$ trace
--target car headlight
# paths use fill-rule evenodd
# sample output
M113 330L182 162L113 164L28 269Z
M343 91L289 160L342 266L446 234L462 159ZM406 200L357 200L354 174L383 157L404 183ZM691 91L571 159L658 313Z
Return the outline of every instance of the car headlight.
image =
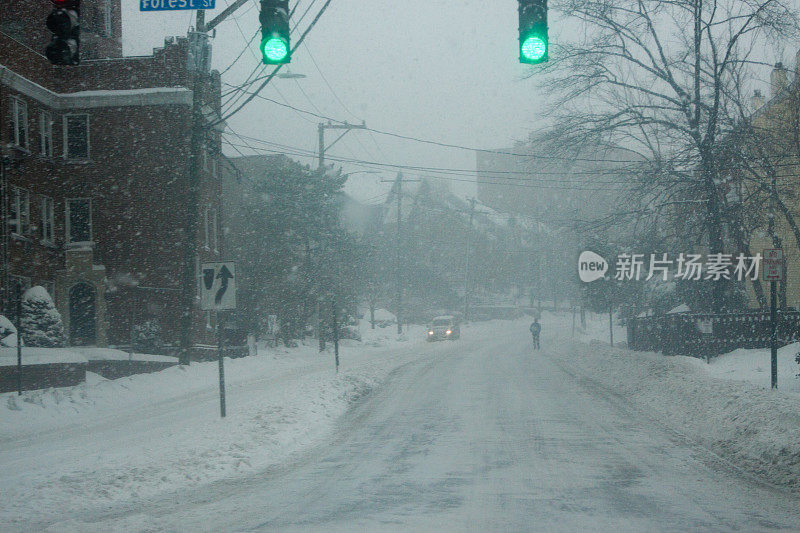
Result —
M432 335L434 334L434 331L428 331L430 332L427 334Z
M450 335L452 332L451 330L447 330L446 333L446 335Z

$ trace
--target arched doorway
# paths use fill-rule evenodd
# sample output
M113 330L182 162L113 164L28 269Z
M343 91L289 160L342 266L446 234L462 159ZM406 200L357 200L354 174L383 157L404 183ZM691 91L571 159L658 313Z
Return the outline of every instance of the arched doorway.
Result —
M96 344L96 323L95 290L93 286L84 282L79 282L72 287L69 294L70 328L70 341L72 345L83 346Z

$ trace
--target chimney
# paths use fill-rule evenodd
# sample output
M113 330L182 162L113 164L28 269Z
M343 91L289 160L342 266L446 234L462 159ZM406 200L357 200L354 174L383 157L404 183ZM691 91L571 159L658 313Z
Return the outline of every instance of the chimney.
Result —
M751 98L751 103L752 111L756 111L765 105L765 101L760 89L755 89Z
M777 62L770 76L771 88L771 98L773 98L782 92L788 86L788 76L786 71L781 62Z

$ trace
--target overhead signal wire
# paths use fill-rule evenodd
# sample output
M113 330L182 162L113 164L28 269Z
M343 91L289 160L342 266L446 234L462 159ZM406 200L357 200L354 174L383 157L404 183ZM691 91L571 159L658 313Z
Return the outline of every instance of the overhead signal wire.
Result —
M258 88L245 99L245 101L240 104L232 111L230 111L218 121L225 121L238 112L256 97L261 90L269 84L284 64L276 65L276 67ZM328 8L332 1L333 0L326 0L320 10L310 24L303 33L291 51L293 54L302 43L313 28L314 28Z
M621 169L611 169L576 171L564 171L560 172L554 171L493 171L481 173L473 169L465 169L441 167L432 167L394 164L338 157L331 157L338 162L351 163L359 163L372 165L385 166L402 169L428 171L452 174L475 175L489 179L522 179L512 177L519 175L528 177L532 174L558 176L571 175L575 176L580 175L595 176L602 175L617 176L621 173ZM316 152L301 148L268 141L251 137L243 136L251 141L292 151L298 154L306 156L317 156ZM625 178L617 180L595 180L595 182L612 184L616 182L623 183L629 183ZM536 180L533 178L525 178L524 181Z
M455 182L475 183L475 179L468 179L468 174L455 174L443 172L440 169L370 162L364 162L331 157L330 159L348 163L365 168L371 169L389 167L393 169L416 171L418 176L426 178ZM485 183L489 185L499 185L530 188L540 188L579 191L609 191L608 187L586 187L576 186L575 181L561 180L548 180L518 179L514 181L500 182L490 181ZM257 150L263 153L286 154L310 158L314 157L314 152L307 150L298 149L294 152L283 149L274 149L262 148ZM239 146L227 140L221 142L231 146ZM620 182L620 186L629 182ZM568 185L551 185L561 183ZM244 147L253 148L245 145ZM607 185L608 181L603 183Z

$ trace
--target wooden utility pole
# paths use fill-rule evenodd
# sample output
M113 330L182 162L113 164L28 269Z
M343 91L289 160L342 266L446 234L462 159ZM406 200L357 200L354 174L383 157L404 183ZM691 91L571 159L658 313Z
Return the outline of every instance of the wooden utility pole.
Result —
M402 257L402 186L404 182L420 182L420 179L404 179L402 173L399 172L395 180L382 180L383 183L389 182L395 184L395 191L397 199L397 214L396 237L396 295L397 317L397 327L398 335L402 333L402 310L403 288L403 280L401 263Z
M318 160L318 168L323 169L325 165L325 153L331 148L348 133L352 130L357 129L366 129L365 121L360 125L353 125L346 122L339 124L334 124L330 121L327 123L318 123L318 147L319 151ZM325 142L325 129L340 130L344 130L342 134L332 143L326 147Z
M188 365L193 342L192 319L196 309L197 287L197 277L199 210L202 149L204 151L207 127L202 111L202 93L210 67L210 47L207 33L247 3L249 0L236 0L209 23L205 23L205 9L197 10L195 28L189 36L192 77L191 135L189 157L188 182L186 186L187 198L184 241L184 269L181 290L181 301L182 315L180 337L179 361L181 365Z
M205 77L207 65L204 57L206 48L205 10L198 10L196 16L196 29L190 36L190 53L194 57L189 67L193 69L191 121L192 119L189 160L188 181L186 185L187 198L184 241L184 271L182 287L182 313L179 361L181 365L189 365L193 340L193 317L196 308L197 274L196 270L198 253L197 241L199 222L199 206L201 167L201 152L204 148L205 132L204 119L201 110L202 100L200 95Z
M401 267L402 222L402 186L403 180L402 173L399 173L397 179L397 186L396 190L397 196L397 213L396 236L396 286L397 324L397 331L398 335L402 335L402 299L403 293Z
M464 299L464 320L469 320L470 291L471 289L470 282L470 274L472 250L472 238L476 199L473 197L470 201L469 220L467 236L467 242L465 264L465 276Z

